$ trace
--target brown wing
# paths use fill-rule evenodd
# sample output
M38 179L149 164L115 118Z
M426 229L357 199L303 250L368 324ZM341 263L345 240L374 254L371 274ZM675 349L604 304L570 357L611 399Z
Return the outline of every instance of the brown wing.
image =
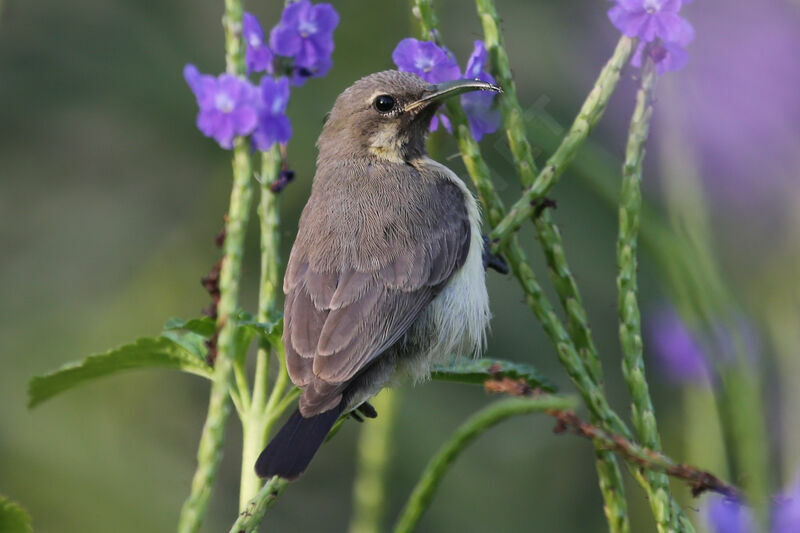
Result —
M347 384L358 372L401 338L450 277L466 260L470 242L470 226L463 193L456 184L439 179L423 183L424 191L416 190L410 198L402 198L403 194L388 194L396 204L370 213L353 213L353 205L343 205L341 209L351 209L337 223L367 224L367 227L346 227L340 234L332 230L325 216L304 213L299 233L289 261L284 289L286 294L284 335L287 365L292 382L305 389L300 408L305 417L320 413L337 405ZM330 200L313 206L333 217L337 216L336 200ZM315 245L338 257L321 261L312 251ZM353 249L350 242L336 242L341 239L354 239L360 244Z

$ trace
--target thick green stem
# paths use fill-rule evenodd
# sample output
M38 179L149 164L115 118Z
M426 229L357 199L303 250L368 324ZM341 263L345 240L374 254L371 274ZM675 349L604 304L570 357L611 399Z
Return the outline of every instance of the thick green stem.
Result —
M445 473L461 452L481 434L500 422L514 416L556 409L561 410L569 409L577 403L569 398L543 395L528 399L516 398L498 401L481 410L471 417L455 431L449 441L445 443L428 463L399 517L394 528L394 533L404 533L413 531L430 503Z
M632 397L632 420L637 437L648 449L660 451L660 439L657 428L656 420L645 372L642 349L641 326L638 298L637 274L638 236L640 223L642 167L652 112L652 103L656 77L654 64L649 60L641 73L641 85L636 97L636 104L630 126L623 173L619 212L619 233L617 245L618 277L619 334L623 355L623 374ZM650 503L659 531L663 532L677 530L677 521L673 515L667 475L648 471L647 477L653 490Z
M279 206L278 195L272 192L268 186L279 176L281 161L280 148L276 145L269 151L262 153L262 163L259 207L261 266L257 320L263 323L273 321L276 315L276 298L280 280L279 229ZM261 481L253 470L258 455L265 446L268 437L267 430L272 414L266 409L267 405L268 372L271 347L269 341L261 338L258 347L252 397L247 410L242 418L243 438L240 490L240 511L244 510L248 502L254 497L261 487Z
M221 459L225 424L230 410L227 402L232 372L235 347L236 325L232 317L238 306L238 295L245 233L251 200L251 166L248 143L239 137L235 143L233 168L234 180L226 226L226 235L220 279L220 300L218 306L218 348L206 422L203 428L198 451L198 466L192 482L191 492L182 509L178 529L182 533L198 531L206 512L208 501Z
M499 19L493 0L477 0L477 6L484 33L484 41L491 59L491 71L505 93L498 99L511 152L523 187L530 187L535 180L537 169L525 128L524 116L518 100L509 62L503 42ZM591 378L598 387L602 389L602 371L598 354L589 329L587 315L583 306L578 288L567 263L558 229L548 212L544 211L538 216L534 215L534 222L551 274L551 278L567 315L567 329ZM601 491L604 498L604 508L611 532L622 533L630 530L627 514L627 506L621 474L613 454L600 448L600 444L596 442L597 469Z
M349 528L349 533L380 533L383 529L382 524L387 496L387 479L386 474L392 451L392 432L394 427L398 392L393 389L385 389L371 401L379 415L377 419L363 424L360 433L357 454L357 470L353 490L353 515Z
M622 37L609 61L605 65L573 123L558 148L548 160L531 185L524 191L522 196L511 208L503 220L496 225L491 235L492 239L498 241L497 249L502 249L514 233L535 211L534 203L542 199L556 182L587 137L590 131L602 116L608 102L616 87L620 77L620 72L630 57L634 43L629 37Z
M229 533L251 533L257 531L259 525L265 513L274 503L289 483L287 480L275 476L267 481L261 488L252 500L248 502L231 528Z

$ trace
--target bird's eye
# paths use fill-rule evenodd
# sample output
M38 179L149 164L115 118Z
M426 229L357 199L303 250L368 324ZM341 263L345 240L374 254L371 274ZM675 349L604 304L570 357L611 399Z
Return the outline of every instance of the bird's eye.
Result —
M396 102L392 96L383 94L376 97L374 101L374 105L377 110L382 113L387 113L391 111L395 108Z

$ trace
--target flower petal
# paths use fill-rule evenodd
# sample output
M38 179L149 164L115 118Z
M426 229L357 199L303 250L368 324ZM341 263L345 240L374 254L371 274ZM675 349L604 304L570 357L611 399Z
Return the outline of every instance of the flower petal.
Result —
M479 77L481 72L485 69L488 53L482 40L475 40L473 51L469 58L466 67L464 77L470 79L474 79Z

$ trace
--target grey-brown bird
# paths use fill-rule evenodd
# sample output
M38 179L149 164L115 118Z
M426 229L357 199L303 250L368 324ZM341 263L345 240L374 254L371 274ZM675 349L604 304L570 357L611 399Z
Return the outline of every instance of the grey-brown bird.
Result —
M302 391L298 408L259 457L255 469L261 477L281 476L292 480L304 471L338 417L357 408L367 416L376 414L366 401L396 378L409 377L416 381L429 377L431 363L456 353L477 354L482 348L490 315L485 279L480 210L471 192L451 170L427 156L425 143L431 120L443 99L472 90L500 91L499 87L480 81L461 80L432 86L414 74L385 70L357 81L337 98L317 143L319 153L311 195L303 211L285 275L284 340L289 377Z

